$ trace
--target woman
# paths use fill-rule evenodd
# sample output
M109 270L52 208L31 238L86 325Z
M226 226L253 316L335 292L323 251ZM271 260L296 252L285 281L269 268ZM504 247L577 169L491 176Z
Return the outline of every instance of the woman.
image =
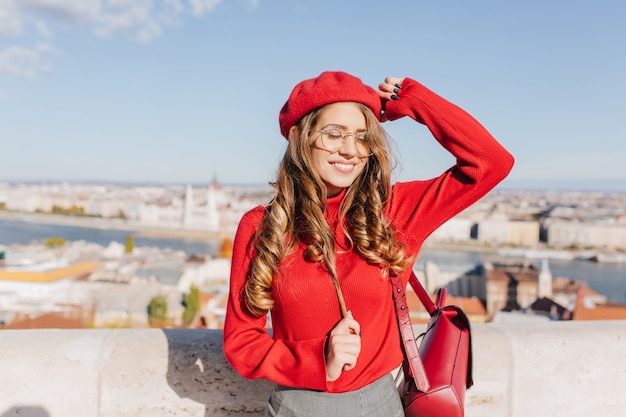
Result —
M509 174L514 158L471 116L412 79L388 77L375 90L363 84L360 79L343 72L325 72L315 78L300 82L292 91L279 116L280 130L289 143L277 173L274 198L268 205L255 208L242 217L234 242L229 300L224 329L225 358L246 378L265 378L278 384L268 402L268 415L293 416L403 416L403 410L391 373L403 361L400 340L388 276L391 272L402 276L405 284L424 240L438 227L483 196ZM406 116L426 125L438 142L456 157L457 164L434 179L390 184L393 158L381 123ZM266 331L268 312L271 318L272 336ZM349 311L339 309L344 302Z

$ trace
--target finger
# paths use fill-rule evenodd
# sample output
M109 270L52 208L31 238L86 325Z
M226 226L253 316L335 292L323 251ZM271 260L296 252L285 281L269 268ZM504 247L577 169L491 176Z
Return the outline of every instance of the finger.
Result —
M381 91L388 92L392 92L397 89L401 88L401 84L403 80L403 78L393 77L386 77L384 81L383 82L379 84L379 88Z
M357 362L358 357L360 353L360 344L351 344L345 345L337 346L337 351L334 357L335 362L340 364L342 370L350 369L354 368Z
M388 85L393 86L392 89L395 88L401 88L402 83L404 80L404 78L394 77L389 76L387 77L386 77L384 82Z
M356 358L353 362L347 363L343 366L343 370L345 371L349 371L353 370L356 365Z
M360 334L360 324L355 320L349 316L340 321L331 332L331 335L348 334Z
M360 325L357 321L353 319L348 317L346 320L347 329L347 333L357 335L361 336L360 335Z
M344 352L335 356L332 360L327 367L327 376L331 378L328 379L334 380L339 377L339 374L343 371L354 369L357 363L358 355L350 354Z
M379 88L378 93L380 97L386 100L396 100L399 98L398 94L401 88L401 82L403 79L395 77L387 77L384 82L379 84Z
M356 366L357 360L355 356L354 359L344 364L343 369L343 371L349 371L353 369Z
M348 309L348 318L352 320L351 322L348 322L348 327L349 331L351 334L355 334L360 336L360 324L354 320L352 311Z
M359 355L361 348L361 341L359 336L352 334L341 334L332 336L329 340L329 354L336 356L344 354Z
M381 82L378 87L379 89L379 93L383 93L380 95L386 98L389 98L389 95L394 93L394 89L396 89L397 88L394 83L393 83Z

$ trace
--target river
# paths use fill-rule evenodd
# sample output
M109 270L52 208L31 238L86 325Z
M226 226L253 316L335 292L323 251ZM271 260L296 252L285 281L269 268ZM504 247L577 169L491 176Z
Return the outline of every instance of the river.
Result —
M42 241L50 237L61 237L69 241L83 240L106 246L112 241L123 243L130 232L118 230L87 228L83 227L0 220L0 245L28 244L34 241ZM580 260L564 260L550 259L549 266L554 278L563 277L582 281L596 291L606 296L609 300L622 303L626 302L626 263L597 263ZM438 264L442 270L449 268L470 270L480 262L504 258L492 254L479 252L433 249L425 248L417 262L418 266L427 261L432 261ZM220 244L213 239L183 238L145 237L140 234L135 236L135 245L182 250L188 254L216 253ZM535 265L540 266L540 260L534 260Z

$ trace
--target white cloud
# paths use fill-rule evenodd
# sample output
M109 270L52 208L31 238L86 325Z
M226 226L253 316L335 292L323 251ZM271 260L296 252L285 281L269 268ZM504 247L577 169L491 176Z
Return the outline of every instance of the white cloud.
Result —
M156 7L154 0L109 0L94 26L93 33L99 38L110 38L120 33L125 34L139 42L146 43L151 41L161 35L165 27L173 27L180 24L181 16L185 11L185 7L181 0L161 0Z
M81 24L93 22L97 20L101 12L102 5L100 0L21 0L20 3L25 8L45 15L64 22Z
M93 30L96 36L104 38L110 37L119 32L126 33L138 40L144 42L151 40L157 37L161 34L161 25L153 18L152 13L153 2L149 0L134 1L126 0L113 0L106 4L110 7L99 17L97 27Z
M190 6L191 4L192 13L197 16L201 16L205 14L213 11L223 0L189 0Z
M35 25L37 32L41 37L46 39L50 39L54 38L54 34L53 33L49 28L45 21L41 20L38 20Z
M22 32L22 25L19 13L14 0L0 0L0 36L6 36L17 35Z
M55 38L54 33L62 24L66 30L77 26L88 27L97 38L113 38L120 35L128 37L140 43L148 43L161 36L166 28L180 25L185 14L191 14L200 17L215 10L223 0L0 0L0 37L11 36L21 41L41 43L37 46L15 45L0 51L0 73L29 78L34 78L53 68L46 49L50 49L49 43ZM250 7L258 7L259 0L247 0Z
M48 44L42 44L32 49L20 47L10 47L0 52L0 73L31 79L38 77L41 73L49 71L52 67L51 62L47 59L47 55L52 49Z
M140 42L148 42L160 36L165 28L179 25L184 14L188 13L198 16L202 16L213 11L224 0L18 0L0 0L0 35L18 35L30 30L46 38L52 38L54 24L60 23L70 27L75 25L90 26L95 36L102 38L110 38L120 34L128 36ZM250 7L258 7L259 0L247 0Z

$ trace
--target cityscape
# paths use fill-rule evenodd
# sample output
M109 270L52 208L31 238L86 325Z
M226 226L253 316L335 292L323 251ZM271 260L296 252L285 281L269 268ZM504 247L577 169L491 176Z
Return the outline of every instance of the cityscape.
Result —
M224 319L232 244L238 221L247 210L269 201L273 192L269 186L225 186L215 180L205 185L114 185L82 183L0 183L0 328L132 328L165 327L221 328ZM461 305L473 322L487 322L511 319L558 320L625 319L626 309L626 194L617 192L533 191L496 189L442 226L428 240L414 270L431 295L441 286L449 289L448 303ZM414 295L409 291L410 310L415 324L428 320ZM596 277L564 276L555 272L558 266L567 265L569 275L583 268L597 268ZM50 225L34 233L27 242L28 234L41 225ZM456 263L457 254L472 255ZM602 287L603 280L612 281L613 287Z

